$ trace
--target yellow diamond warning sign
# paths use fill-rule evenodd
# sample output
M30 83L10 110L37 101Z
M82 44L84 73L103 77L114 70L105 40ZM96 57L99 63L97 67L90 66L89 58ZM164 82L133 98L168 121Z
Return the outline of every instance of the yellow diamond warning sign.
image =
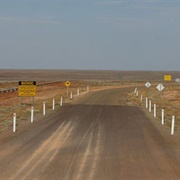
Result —
M67 87L70 86L70 82L68 81L66 81L65 84Z

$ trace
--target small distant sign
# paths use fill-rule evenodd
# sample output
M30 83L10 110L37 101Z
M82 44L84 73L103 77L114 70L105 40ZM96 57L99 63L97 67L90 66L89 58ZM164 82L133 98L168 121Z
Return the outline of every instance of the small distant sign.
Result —
M66 81L65 84L67 87L70 86L70 82L68 81Z
M180 83L180 78L176 78L175 81L175 82Z
M164 75L164 81L171 81L172 78L171 75Z
M160 83L156 88L161 92L164 88L164 86Z
M152 83L148 82L144 85L148 88L152 85L150 84Z
M18 94L20 97L25 96L32 96L30 97L36 96L36 81L19 81L18 92Z
M19 81L19 85L36 85L36 81Z

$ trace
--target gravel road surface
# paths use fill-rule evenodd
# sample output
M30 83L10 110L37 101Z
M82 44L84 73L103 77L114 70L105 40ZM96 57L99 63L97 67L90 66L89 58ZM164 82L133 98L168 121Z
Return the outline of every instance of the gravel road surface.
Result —
M127 105L126 100L126 92L133 89L119 89L91 92L82 98L78 98L71 103L59 108L34 122L33 124L22 127L15 133L9 132L5 135L1 135L0 140L0 180L17 179L43 179L48 180L52 179L63 180L137 180L176 180L180 179L180 158L178 152L179 144L171 137L167 138L168 134L163 136L160 131L142 109L138 107Z

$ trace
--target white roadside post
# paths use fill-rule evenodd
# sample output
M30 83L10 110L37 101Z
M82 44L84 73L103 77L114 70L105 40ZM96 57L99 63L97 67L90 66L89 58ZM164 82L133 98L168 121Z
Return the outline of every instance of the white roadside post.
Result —
M56 109L55 108L55 98L53 98L53 103L52 110Z
M46 109L45 111L46 105L44 101L43 104L43 117L46 113Z
M61 95L60 104L61 107L62 105L63 99Z
M156 104L154 104L154 117L156 117Z
M34 107L31 107L31 123L33 123L34 119Z
M71 91L70 97L71 101L73 99L73 95Z
M164 109L162 109L162 113L161 111L162 117L161 124L164 125Z
M137 89L138 88L135 88L134 93L136 93Z
M138 91L136 91L136 97L138 97Z
M174 131L175 123L175 116L172 116L171 131L171 135L174 135Z
M151 112L151 100L149 100L149 112Z
M146 108L148 108L148 97L146 97Z
M141 102L143 99L143 95L141 95Z
M80 92L79 91L79 87L77 90L77 94L78 96Z
M16 113L13 113L13 132L16 132Z

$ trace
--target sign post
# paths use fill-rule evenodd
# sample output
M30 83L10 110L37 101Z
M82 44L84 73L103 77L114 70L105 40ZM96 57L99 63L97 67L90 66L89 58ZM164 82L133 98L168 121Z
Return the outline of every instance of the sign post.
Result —
M33 97L32 100L32 104L34 104L34 96L36 96L36 81L19 81L18 91L18 95L20 98L20 104L22 104L22 97Z
M19 99L20 101L20 105L22 105L22 97L20 95Z
M156 88L159 90L160 94L160 105L161 103L162 95L162 91L164 88L164 86L160 83Z
M148 89L150 88L151 84L152 83L148 82L144 85L147 87L147 98L148 96Z
M70 82L68 80L67 82L66 80L65 85L67 88L67 98L69 93L68 90L69 85L70 87Z

